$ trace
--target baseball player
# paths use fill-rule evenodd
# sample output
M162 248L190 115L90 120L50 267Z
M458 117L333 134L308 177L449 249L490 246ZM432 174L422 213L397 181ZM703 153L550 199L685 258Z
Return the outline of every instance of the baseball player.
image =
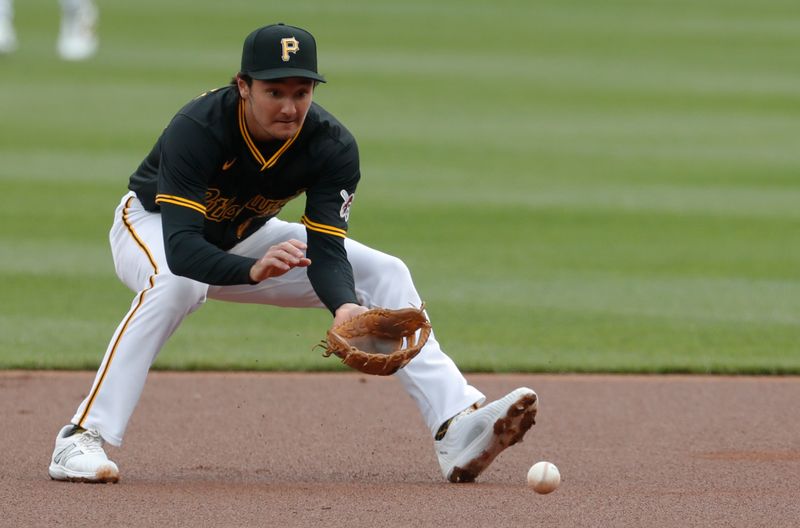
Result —
M60 57L65 60L78 61L91 58L96 52L98 48L98 40L96 29L99 11L93 0L59 0L61 11L61 20L57 43L57 50ZM0 0L0 54L8 54L16 51L18 44L17 37L13 22L14 7L13 0Z
M103 450L104 441L119 447L141 394L150 365L181 322L208 299L279 306L328 308L336 325L374 306L397 308L422 305L407 266L397 258L365 246L347 237L348 222L360 174L358 147L351 133L332 115L312 100L317 85L326 81L317 71L316 43L309 31L278 23L254 30L244 41L240 70L229 85L201 94L178 111L129 180L128 190L116 209L110 240L117 275L136 295L110 341L91 388L69 423L58 432L48 472L54 480L116 482L120 471ZM432 334L419 354L395 375L416 404L430 430L444 477L453 482L474 480L502 450L520 440L534 422L538 401L533 390L523 387L483 407L484 395L468 383ZM305 194L304 215L299 223L285 222L276 216L287 202Z

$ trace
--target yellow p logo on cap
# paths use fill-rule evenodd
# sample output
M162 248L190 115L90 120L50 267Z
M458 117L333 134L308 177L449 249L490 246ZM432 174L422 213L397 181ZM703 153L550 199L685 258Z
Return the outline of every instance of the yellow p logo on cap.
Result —
M297 39L293 37L290 37L281 39L282 53L281 57L284 62L288 62L290 60L289 53L297 53L299 50L299 43Z

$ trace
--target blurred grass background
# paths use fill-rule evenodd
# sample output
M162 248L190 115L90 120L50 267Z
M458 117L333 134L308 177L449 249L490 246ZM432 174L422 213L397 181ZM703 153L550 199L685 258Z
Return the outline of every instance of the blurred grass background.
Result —
M800 5L795 0L485 1L371 1L283 3L197 0L99 0L101 48L98 56L85 63L64 63L54 54L59 11L55 0L26 0L15 3L20 50L0 61L0 368L96 368L113 331L133 296L115 278L106 237L112 214L130 175L176 110L197 93L225 84L238 68L242 39L253 28L276 21L308 27L318 39L320 68L330 82L319 89L315 99L339 117L359 139L363 177L351 218L351 237L403 258L410 266L444 348L465 371L552 371L800 373L800 54ZM331 320L327 312L211 303L189 318L165 348L155 368L200 369L340 369L339 363L313 350ZM302 197L281 217L299 219Z

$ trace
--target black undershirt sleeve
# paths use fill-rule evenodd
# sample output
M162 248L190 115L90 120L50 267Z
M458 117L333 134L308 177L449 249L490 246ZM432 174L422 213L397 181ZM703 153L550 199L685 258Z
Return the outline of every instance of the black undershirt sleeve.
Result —
M185 207L168 203L161 203L162 224L168 265L172 273L208 284L219 285L231 285L251 283L249 272L256 259L236 255L225 252L206 241L203 235L204 216L200 213Z
M313 261L307 271L312 286L323 304L333 313L341 305L347 303L358 303L355 291L352 268L348 259L344 243L349 213L349 201L341 194L354 195L360 176L358 152L356 143L352 140L348 143L340 146L325 164L327 168L326 174L306 191L305 221L308 240L307 256Z
M354 282L351 265L347 259L346 251L344 247L344 239L325 234L318 233L307 229L308 243L307 257L313 262L307 271L309 279L317 295L326 307L334 314L337 308L346 303L358 303L354 289Z

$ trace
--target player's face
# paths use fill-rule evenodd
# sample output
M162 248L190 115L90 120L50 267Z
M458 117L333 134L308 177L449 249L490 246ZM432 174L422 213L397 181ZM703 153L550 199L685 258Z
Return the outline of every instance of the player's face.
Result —
M257 141L284 140L291 138L299 129L304 121L311 104L314 86L314 80L294 77L272 81L253 80L250 87L242 79L238 79L238 86L241 96L245 101L245 113L248 130Z

